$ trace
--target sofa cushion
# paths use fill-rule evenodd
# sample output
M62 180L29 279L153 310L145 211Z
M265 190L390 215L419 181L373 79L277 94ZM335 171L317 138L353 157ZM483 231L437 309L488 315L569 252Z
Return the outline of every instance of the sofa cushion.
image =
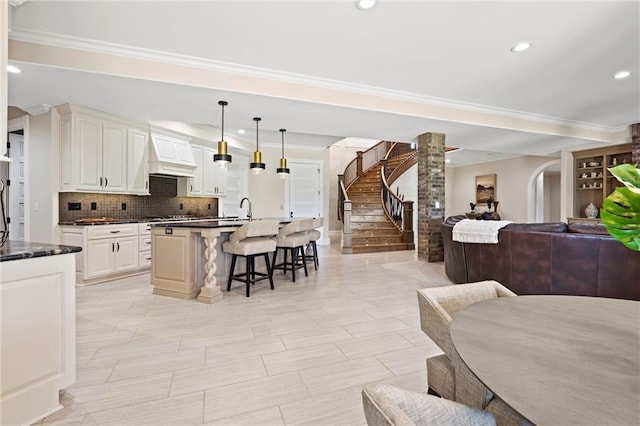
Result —
M601 238L599 240L598 271L597 290L598 296L634 300L640 300L640 252L635 252L626 247L620 242L612 238Z
M605 227L600 223L572 223L568 225L567 229L569 233L597 234L600 235L609 235Z
M550 223L513 223L508 225L503 229L508 230L531 231L538 232L567 232L567 224L563 222L552 222Z
M551 260L551 239L554 233L544 232L514 231L509 231L511 250L510 260L511 262L511 284L506 286L519 295L536 294L551 294L551 279L552 275Z
M598 262L598 254L600 237L596 235L565 234L552 236L551 258L552 262L552 281L551 294L565 294L591 296L597 296Z

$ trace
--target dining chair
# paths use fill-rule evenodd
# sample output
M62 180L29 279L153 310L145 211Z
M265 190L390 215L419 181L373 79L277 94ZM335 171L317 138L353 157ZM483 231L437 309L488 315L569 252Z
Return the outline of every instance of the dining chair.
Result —
M369 426L395 426L424 425L447 426L453 425L462 426L495 426L496 422L492 414L486 411L471 408L459 403L431 395L411 391L384 384L370 384L363 386L361 394L366 421Z
M306 254L307 250L305 250L305 254L305 258L314 261L314 271L319 267L319 263L317 251L317 242L321 237L321 232L317 229L322 227L324 222L324 217L313 218L313 222L307 234L309 239L309 243L307 247L311 249L312 255Z
M304 269L305 276L308 276L308 272L304 252L304 246L309 243L308 231L313 224L313 218L307 219L296 219L281 227L276 237L276 247L272 262L272 270L282 270L286 275L287 271L292 271L292 281L296 282L296 270L302 268ZM283 262L277 263L278 251L283 252ZM288 254L291 254L291 261L288 260Z
M271 290L274 290L273 272L268 254L274 252L276 247L276 241L275 237L279 229L279 221L259 220L249 222L243 225L230 235L229 240L224 242L222 246L224 252L232 255L232 259L227 286L227 291L230 291L233 280L244 282L246 286L246 297L250 297L250 287L260 280L269 279ZM255 266L255 256L264 256L267 272L257 272ZM237 256L245 257L246 265L244 273L234 274L236 265Z
M475 376L462 360L455 349L450 334L450 324L455 313L469 305L481 301L501 297L514 297L516 294L496 281L489 280L479 282L421 289L417 291L419 305L421 328L442 350L445 354L432 357L427 359L427 380L430 392L461 403L476 409L489 409L488 405L494 400L494 394L481 382ZM504 424L502 420L508 417L519 420L515 423L506 422L507 424L526 424L530 423L502 401L496 400L492 406L500 417L496 416L497 424Z

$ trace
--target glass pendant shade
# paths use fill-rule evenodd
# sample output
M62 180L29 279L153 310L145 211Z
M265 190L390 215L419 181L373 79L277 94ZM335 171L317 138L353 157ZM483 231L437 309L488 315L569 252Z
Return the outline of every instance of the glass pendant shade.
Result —
M290 171L290 170L287 166L287 159L285 158L284 151L284 134L286 131L286 129L278 129L281 133L282 137L282 158L280 159L279 166L277 170L278 175L282 178L287 178L285 177L289 175Z
M258 124L261 119L260 117L254 117L253 119L256 123L256 150L253 154L253 160L250 164L250 168L253 172L253 173L257 175L261 174L262 170L265 170L266 166L262 161L262 154L259 150L258 139Z
M226 167L227 164L232 162L232 157L228 154L228 150L227 143L224 139L224 107L229 103L225 101L219 101L218 103L222 108L221 136L221 140L217 143L217 152L214 156L214 162L218 164L222 167Z

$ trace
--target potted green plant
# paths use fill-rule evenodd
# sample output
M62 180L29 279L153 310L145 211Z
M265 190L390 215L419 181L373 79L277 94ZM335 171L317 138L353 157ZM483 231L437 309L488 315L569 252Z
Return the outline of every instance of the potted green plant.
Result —
M600 212L601 220L608 233L629 248L636 251L640 251L640 169L634 165L628 164L623 164L608 169L613 176L625 186L615 189L603 202L602 208Z

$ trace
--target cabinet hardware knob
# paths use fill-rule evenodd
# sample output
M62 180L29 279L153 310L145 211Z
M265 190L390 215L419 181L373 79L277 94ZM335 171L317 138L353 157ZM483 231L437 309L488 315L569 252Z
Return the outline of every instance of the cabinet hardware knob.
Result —
M109 232L112 234L120 233L120 230L113 230Z
M115 245L116 244L112 243L112 252L116 251L115 250Z
M120 245L119 247L119 242L115 243L117 244L117 250L119 253Z
M146 244L149 245L152 243L149 241L147 241Z
M105 176L105 187L109 186L108 185L108 180Z
M99 179L99 184L101 188L103 185L103 179L101 176Z

